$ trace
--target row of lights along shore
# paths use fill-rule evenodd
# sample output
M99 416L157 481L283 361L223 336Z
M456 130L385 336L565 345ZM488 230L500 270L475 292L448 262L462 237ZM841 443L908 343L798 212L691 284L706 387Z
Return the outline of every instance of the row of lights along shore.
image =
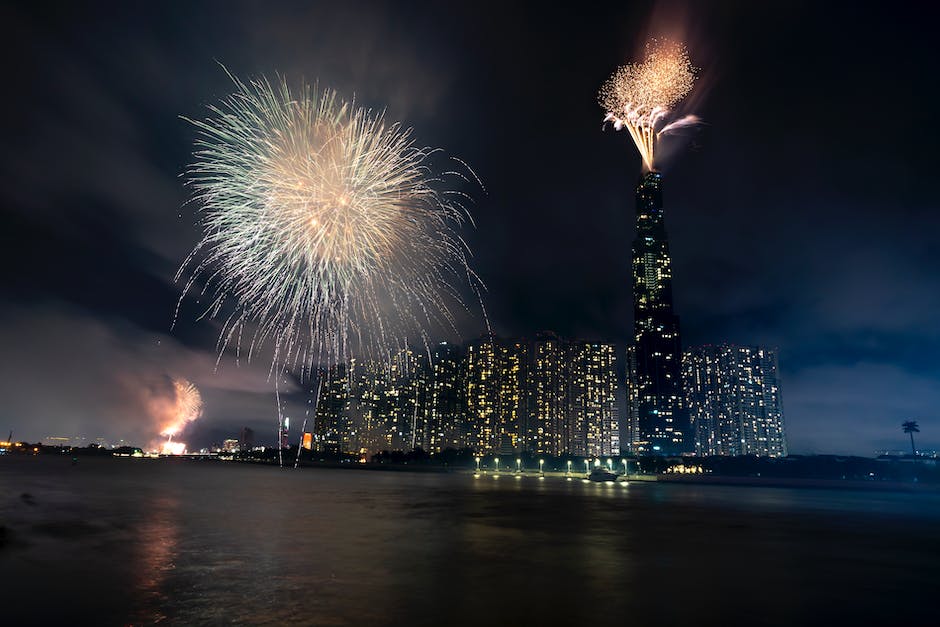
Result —
M593 460L595 468L601 468L601 460L598 458L592 459L584 459L585 473L584 481L589 481L587 477L591 474L591 463ZM521 458L516 458L516 468L512 473L517 479L521 479L525 471ZM481 466L483 458L479 456L475 456L476 469L473 477L478 477L482 474L486 474L487 469ZM619 482L622 485L627 486L626 476L628 472L627 459L621 459L620 462L623 467L623 481ZM568 480L573 479L572 470L572 460L567 460L564 477ZM500 458L496 456L493 460L495 467L492 474L494 478L499 476L500 472ZM539 471L538 475L539 479L545 479L544 463L545 459L539 459ZM608 472L613 473L613 459L607 458L606 463ZM616 481L610 480L606 483L613 483Z

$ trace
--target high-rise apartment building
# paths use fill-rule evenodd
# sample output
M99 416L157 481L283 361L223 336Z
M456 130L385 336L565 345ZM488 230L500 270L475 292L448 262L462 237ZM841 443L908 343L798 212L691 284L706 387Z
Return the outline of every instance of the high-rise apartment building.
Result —
M620 455L619 419L616 412L617 383L615 347L611 344L565 340L552 333L540 333L529 345L529 362L525 378L524 449L534 454L558 456L585 456Z
M490 334L468 344L466 352L463 385L466 408L467 425L469 432L468 445L476 451L483 453L497 452L508 447L517 450L524 448L523 439L523 415L525 396L525 376L527 361L527 346L525 342L501 340Z
M430 374L424 354L406 348L386 361L366 361L356 364L351 377L350 424L358 426L356 453L369 454L381 451L424 449L428 451L430 435L428 402L432 395Z
M463 400L463 361L461 351L457 345L446 342L442 342L431 348L431 361L429 379L429 400L427 404L428 420L428 445L426 450L434 455L448 448L459 449L467 446L468 433Z
M540 333L531 343L531 355L528 376L526 383L527 433L527 450L535 454L557 456L563 454L567 447L567 423L569 405L568 390L568 344L553 333Z
M686 399L692 420L696 452L702 455L750 455L778 457L787 455L787 449L776 350L756 346L710 345L688 350L683 357L683 379Z
M390 364L389 393L388 406L392 408L393 431L398 440L393 440L393 447L399 450L408 450L421 449L427 451L429 446L428 413L428 403L431 396L429 372L426 353L413 350L409 348L401 351L396 359Z
M357 427L359 431L357 450L360 454L372 454L385 450L391 450L391 436L386 426L385 399L389 372L377 362L369 361L352 360L350 370L350 412L351 420Z
M336 364L318 371L319 381L318 386L319 398L315 400L316 409L313 433L315 447L317 451L333 454L349 452L355 445L356 432L354 424L350 419L349 370L346 364Z
M568 350L567 370L568 404L565 424L566 434L564 449L569 455L594 457L620 455L619 418L616 405L617 382L615 345L589 342L570 342Z

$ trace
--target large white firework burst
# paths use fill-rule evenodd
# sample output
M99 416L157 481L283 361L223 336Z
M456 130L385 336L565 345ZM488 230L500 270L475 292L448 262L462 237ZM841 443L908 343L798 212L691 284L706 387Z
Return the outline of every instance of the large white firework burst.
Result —
M382 356L418 337L426 342L431 326L454 327L454 307L466 307L465 294L476 293L480 283L468 265L469 251L458 231L470 218L460 186L468 178L458 171L434 172L432 158L438 151L417 146L409 128L385 122L384 116L340 99L334 92L304 86L294 94L284 79L243 81L233 77L235 92L213 107L206 120L190 120L199 130L195 160L186 173L201 207L204 236L181 267L177 279L188 275L183 294L199 291L207 303L203 315L222 320L219 354L232 344L251 353L270 342L275 369L299 367L306 373L315 363L344 361L352 354Z

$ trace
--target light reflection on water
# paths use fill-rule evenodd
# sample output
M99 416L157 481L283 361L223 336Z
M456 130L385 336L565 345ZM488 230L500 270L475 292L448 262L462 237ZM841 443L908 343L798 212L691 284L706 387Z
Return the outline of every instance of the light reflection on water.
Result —
M169 600L165 593L167 576L174 570L178 551L179 517L179 498L171 494L159 494L147 503L144 514L139 523L138 541L133 545L139 555L137 563L140 567L133 570L133 574L138 580L136 588L141 597L140 606L144 610L142 619L158 622L168 618L161 612Z
M48 599L99 624L153 623L336 624L544 624L603 622L622 616L667 623L701 621L704 614L772 624L805 624L830 619L864 621L891 608L892 622L919 616L938 580L940 495L636 483L626 486L535 476L408 473L325 470L281 471L277 468L161 460L84 460L74 467L62 459L1 458L0 524L6 525L8 540L0 550L0 574L8 596L27 608L48 608ZM43 623L30 609L17 621ZM30 492L32 505L19 497Z

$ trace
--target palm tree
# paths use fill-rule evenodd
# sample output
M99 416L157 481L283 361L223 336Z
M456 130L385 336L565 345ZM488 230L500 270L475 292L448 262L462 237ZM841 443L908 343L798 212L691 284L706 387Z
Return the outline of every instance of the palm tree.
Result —
M911 439L912 453L916 457L916 450L914 444L914 440L913 433L919 433L919 427L917 421L904 421L902 425L903 432L909 434Z

